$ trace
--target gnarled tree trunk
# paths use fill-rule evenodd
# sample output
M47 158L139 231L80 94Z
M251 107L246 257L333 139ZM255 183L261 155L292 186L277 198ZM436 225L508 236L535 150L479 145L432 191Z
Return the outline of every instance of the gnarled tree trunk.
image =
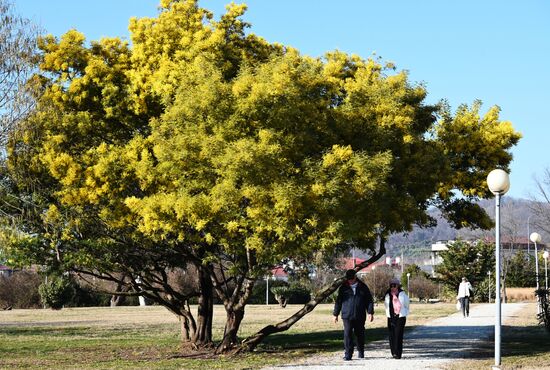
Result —
M115 307L120 305L123 304L126 299L126 296L122 295L116 293L122 292L126 292L128 291L128 287L124 280L125 280L126 276L127 275L123 274L122 275L116 283L115 289L115 294L111 295L110 303L110 307Z
M114 294L114 295L111 296L110 303L110 307L116 307L120 305L125 302L125 297L123 296Z
M192 338L192 342L196 345L208 345L212 344L212 331L213 309L213 287L212 282L207 270L201 266L198 268L199 272L199 281L200 293L198 301L197 326L196 330Z
M221 263L217 275L212 267L210 274L213 286L219 298L223 300L225 311L226 309L226 321L223 339L216 349L216 353L230 352L237 343L237 334L241 323L244 317L245 307L255 285L256 279L249 276L249 272L253 271L256 265L256 261L255 252L247 249L245 259L237 260L237 262L245 262L246 270L239 276L226 276L224 273L224 267Z
M224 331L224 336L221 343L219 344L216 352L220 353L224 352L233 347L237 344L237 334L241 323L244 316L245 311L244 306L235 310L226 310L227 317L225 326Z
M180 320L181 329L181 333L182 341L185 342L192 342L192 339L195 335L196 329L196 325L194 321L185 316L178 316L179 322Z

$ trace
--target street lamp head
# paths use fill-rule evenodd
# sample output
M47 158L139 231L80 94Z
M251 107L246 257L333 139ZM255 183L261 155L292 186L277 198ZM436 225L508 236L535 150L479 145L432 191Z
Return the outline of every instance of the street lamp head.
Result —
M495 169L490 172L487 177L487 183L490 190L493 194L499 194L503 195L509 190L510 186L509 176L508 173L501 169Z
M546 250L543 254L543 258L546 259L550 258L549 257L549 252L547 251Z
M541 242L541 238L540 234L534 232L530 234L530 240L534 243L539 243Z
M405 274L408 276L406 277L410 277L411 274L409 273Z

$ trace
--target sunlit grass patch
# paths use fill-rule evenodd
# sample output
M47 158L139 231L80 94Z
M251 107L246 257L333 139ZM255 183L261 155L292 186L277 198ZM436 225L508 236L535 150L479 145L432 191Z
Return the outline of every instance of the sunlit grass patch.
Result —
M236 356L215 356L207 352L197 352L182 348L179 322L175 316L160 306L138 307L92 308L64 309L58 311L46 310L22 310L0 311L0 368L53 369L65 368L94 369L116 368L121 369L246 369L291 363L301 358L341 350L343 345L342 338L343 332L341 322L334 324L331 304L322 304L287 331L269 336L254 352ZM285 309L275 305L251 305L246 307L246 314L239 333L240 339L252 334L267 325L276 323L287 318L303 306L289 304ZM407 326L411 328L432 319L455 312L453 304L413 304ZM375 312L375 322L367 324L366 339L372 342L386 337L386 322L383 305L377 304ZM225 315L223 307L215 305L213 335L215 340L221 340Z

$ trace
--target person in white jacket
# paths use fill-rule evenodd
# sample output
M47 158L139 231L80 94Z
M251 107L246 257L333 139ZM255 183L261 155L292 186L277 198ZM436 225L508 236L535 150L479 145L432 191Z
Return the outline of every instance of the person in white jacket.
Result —
M401 288L399 280L395 278L390 280L389 287L384 300L388 326L390 347L393 358L400 359L402 355L403 345L403 339L404 329L406 322L406 318L409 313L409 297Z
M459 286L458 293L457 297L460 302L461 307L463 315L463 317L465 317L469 316L469 304L471 293L472 289L473 290L472 286L465 276L463 277L461 282Z

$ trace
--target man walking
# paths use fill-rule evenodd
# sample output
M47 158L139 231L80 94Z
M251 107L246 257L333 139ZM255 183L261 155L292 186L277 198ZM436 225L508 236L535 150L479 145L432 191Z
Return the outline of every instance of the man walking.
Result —
M462 309L463 317L465 317L469 316L469 303L472 287L470 283L467 279L466 277L463 277L458 290L458 295L457 297L460 302L461 308Z
M344 345L345 349L344 360L348 361L351 360L354 349L353 334L357 340L358 358L364 358L365 326L366 318L372 323L374 314L373 298L369 289L363 282L357 279L355 270L351 269L346 271L346 279L339 289L333 312L334 318L334 322L338 323L338 316L340 312L344 326Z

